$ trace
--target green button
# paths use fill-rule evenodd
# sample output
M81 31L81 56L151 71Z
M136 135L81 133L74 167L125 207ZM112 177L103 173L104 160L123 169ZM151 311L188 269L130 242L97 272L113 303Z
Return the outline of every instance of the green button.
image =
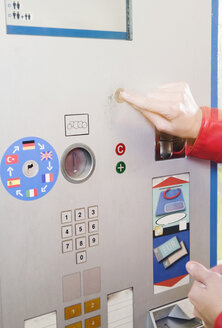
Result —
M116 166L116 172L120 174L124 173L124 172L126 169L126 164L125 163L121 161L122 162L118 162Z

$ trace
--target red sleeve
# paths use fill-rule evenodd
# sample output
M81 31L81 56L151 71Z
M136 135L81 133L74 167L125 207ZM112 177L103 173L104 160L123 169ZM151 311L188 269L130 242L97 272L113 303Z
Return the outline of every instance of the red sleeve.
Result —
M218 316L214 324L214 327L212 328L222 328L222 311Z
M202 108L203 113L202 124L197 138L193 144L187 144L186 149L186 154L189 156L193 156L198 158L210 160L222 163L222 122L221 118L218 118L218 110L214 108Z

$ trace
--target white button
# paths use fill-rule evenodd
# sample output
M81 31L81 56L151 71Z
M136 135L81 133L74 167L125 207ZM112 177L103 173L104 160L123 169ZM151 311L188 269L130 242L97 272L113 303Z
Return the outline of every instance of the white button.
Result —
M95 221L89 221L88 225L89 233L98 232L99 228L99 224L98 220L93 220Z
M85 208L80 208L82 209L75 209L75 220L77 221L85 219Z
M78 252L76 255L76 263L79 264L86 262L87 258L86 251L82 251L84 252Z
M65 211L61 212L61 223L63 224L67 223L71 223L72 221L72 211Z
M90 235L89 238L89 247L91 247L99 245L99 235L97 234L93 235Z
M88 215L89 219L93 218L97 218L98 216L98 206L91 206L93 207L89 207L88 210Z
M66 226L64 226L61 228L62 232L62 238L68 238L72 237L73 233L72 232L72 226L70 225Z
M75 231L77 236L80 235L85 234L86 232L86 227L85 223L78 223L80 224L76 224L75 227Z
M73 250L73 241L71 240L65 240L67 241L63 241L62 244L62 251L63 253L72 252Z
M86 248L86 237L82 237L80 238L76 238L76 248L77 250Z

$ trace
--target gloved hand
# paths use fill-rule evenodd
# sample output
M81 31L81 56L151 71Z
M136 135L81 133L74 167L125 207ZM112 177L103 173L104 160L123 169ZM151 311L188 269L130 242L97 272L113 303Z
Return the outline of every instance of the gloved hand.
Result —
M222 275L217 272L221 272L221 266L216 267L211 270L206 269L203 265L193 261L191 261L186 264L186 268L189 274L191 274L195 280L195 281L188 295L189 298L195 309L194 314L199 318L203 320L206 328L212 328L217 317L222 311Z
M183 138L195 139L199 132L202 120L202 111L196 103L192 95L188 84L181 82L172 84L165 85L158 88L146 96L140 96L127 91L120 92L119 97L124 101L131 105L136 109L161 132L163 132Z

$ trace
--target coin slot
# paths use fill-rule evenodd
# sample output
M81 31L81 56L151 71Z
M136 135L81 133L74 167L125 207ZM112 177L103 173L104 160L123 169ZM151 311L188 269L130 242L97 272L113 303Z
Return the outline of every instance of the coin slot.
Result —
M70 146L63 154L61 166L62 172L64 176L69 182L74 183L80 183L86 181L92 174L95 168L95 157L91 149L85 145L80 144L77 144Z

